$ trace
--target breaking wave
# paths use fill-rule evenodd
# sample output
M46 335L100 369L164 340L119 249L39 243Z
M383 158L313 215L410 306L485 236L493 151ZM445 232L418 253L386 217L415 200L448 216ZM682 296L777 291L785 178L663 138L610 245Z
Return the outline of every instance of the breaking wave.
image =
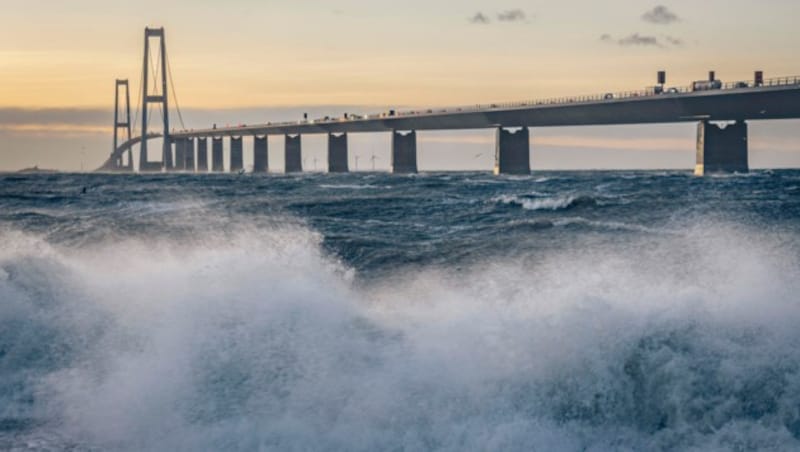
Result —
M493 200L502 204L519 206L524 209L533 211L542 210L548 211L567 210L579 207L590 207L598 205L598 201L595 197L580 195L552 196L545 196L538 193L524 196L512 195L500 195Z
M320 235L298 222L255 226L241 220L223 236L213 231L194 231L191 238L163 234L145 238L109 237L91 247L58 246L32 233L5 229L0 236L0 446L35 443L45 448L81 450L662 450L788 450L800 447L800 278L798 255L781 246L783 238L722 224L698 224L681 234L509 259L486 259L464 268L404 270L370 283L359 282L353 270L324 252Z

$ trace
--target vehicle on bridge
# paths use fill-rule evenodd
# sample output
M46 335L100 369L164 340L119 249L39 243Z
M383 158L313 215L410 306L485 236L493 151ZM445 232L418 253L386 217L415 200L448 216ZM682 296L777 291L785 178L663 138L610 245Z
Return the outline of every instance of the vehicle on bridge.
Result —
M692 91L700 91L713 90L717 90L722 88L722 82L719 80L704 80L700 81L696 81L692 83Z

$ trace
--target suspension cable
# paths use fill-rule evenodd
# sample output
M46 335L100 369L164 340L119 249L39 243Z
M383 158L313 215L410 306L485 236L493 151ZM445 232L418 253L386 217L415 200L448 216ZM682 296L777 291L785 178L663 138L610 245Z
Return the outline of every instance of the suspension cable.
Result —
M171 63L168 55L165 51L165 58L167 66L168 77L169 79L170 87L178 116L182 129L185 130L186 128L178 101L171 69Z
M140 110L143 89L142 85L143 81L144 69L143 67L140 73L140 77L138 85L138 92L136 104L136 112L134 116L133 123L133 130L135 131L137 127L138 123L138 118Z
M150 84L148 80L148 84L144 88L143 92L145 97L144 96L143 104L147 110L147 122L146 126L149 131L152 119L152 105L146 100L150 93L149 92ZM148 74L148 78L152 75L152 80L155 81L156 79L156 70L155 65L153 59L152 52L149 51L147 57L149 60L149 66L151 70L151 74ZM148 68L143 68L144 72Z

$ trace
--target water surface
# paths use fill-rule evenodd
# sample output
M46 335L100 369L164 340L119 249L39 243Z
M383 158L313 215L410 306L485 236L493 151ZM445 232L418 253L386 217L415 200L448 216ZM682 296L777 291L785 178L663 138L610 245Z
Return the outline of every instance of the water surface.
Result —
M696 178L685 172L538 172L529 177L496 177L482 173L299 175L0 175L0 449L105 450L727 450L800 449L800 171L757 171L748 175Z

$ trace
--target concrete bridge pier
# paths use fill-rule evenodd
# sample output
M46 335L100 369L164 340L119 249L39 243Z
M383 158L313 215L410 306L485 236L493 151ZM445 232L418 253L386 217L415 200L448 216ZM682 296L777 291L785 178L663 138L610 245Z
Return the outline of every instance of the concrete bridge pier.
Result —
M185 170L186 156L186 152L185 148L186 140L182 138L178 138L173 141L174 145L174 165L167 166L167 170L172 170L181 171Z
M292 136L287 134L285 137L285 173L302 172L302 162L301 139L301 135L296 135Z
M268 136L261 137L255 136L254 139L254 160L253 173L264 173L268 172Z
M163 162L155 162L145 161L144 163L140 162L139 172L161 172L165 167Z
M348 141L347 134L345 133L337 135L329 132L328 137L328 173L345 173L349 171L348 162Z
M163 168L168 171L175 167L172 152L172 144L174 141L170 138L165 136L164 140L165 140L164 144L162 148L162 162L161 164Z
M183 139L184 143L184 170L191 172L195 172L195 141L191 138Z
M230 137L230 172L237 172L243 169L243 141L242 137Z
M213 137L212 140L212 172L223 172L224 170L223 138L219 137Z
M139 172L145 172L152 171L148 164L149 163L147 153L147 148L143 143L147 141L142 139L142 144L140 145L139 160Z
M182 159L181 156L181 138L175 138L170 145L168 153L172 158L172 163L167 164L165 160L164 168L168 171L174 171L182 169L180 163Z
M197 172L208 172L208 153L207 138L197 138Z
M417 158L416 131L413 130L404 134L400 131L394 130L392 133L392 148L391 163L392 173L401 174L418 173Z
M176 153L175 166L178 171L185 171L189 170L189 155L191 152L190 142L187 138L183 138L178 140L176 146Z
M112 167L111 169L115 171L117 171L128 170L129 168L124 162L124 154L120 154L120 155L113 159Z
M749 168L748 161L748 124L744 121L737 121L732 124L722 127L707 121L701 121L698 125L695 175L702 176L706 174L715 173L748 172Z
M507 128L499 127L496 133L496 143L494 175L507 174L527 175L531 173L530 160L529 130L526 126L515 132Z

